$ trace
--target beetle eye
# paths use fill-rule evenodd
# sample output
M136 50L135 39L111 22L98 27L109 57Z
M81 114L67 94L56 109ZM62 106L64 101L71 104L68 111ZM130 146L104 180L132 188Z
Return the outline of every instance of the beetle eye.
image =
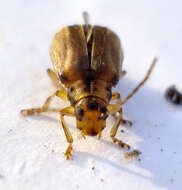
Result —
M75 114L77 119L80 121L82 120L84 114L84 110L82 108L78 107L75 109Z

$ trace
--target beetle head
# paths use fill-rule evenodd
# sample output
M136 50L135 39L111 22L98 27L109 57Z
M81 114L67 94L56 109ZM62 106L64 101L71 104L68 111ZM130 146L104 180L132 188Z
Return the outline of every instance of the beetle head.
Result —
M77 129L78 127L81 131L82 129L82 135L89 135L94 136L98 134L100 139L102 130L105 128L106 124L106 120L108 116L107 112L106 103L100 99L95 97L88 97L81 99L75 106L75 112L77 123Z

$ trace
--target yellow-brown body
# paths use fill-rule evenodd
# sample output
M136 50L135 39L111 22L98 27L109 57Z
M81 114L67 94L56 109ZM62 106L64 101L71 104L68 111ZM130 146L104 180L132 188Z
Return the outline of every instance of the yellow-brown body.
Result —
M111 88L119 81L122 65L123 55L119 38L110 30L104 27L85 25L74 25L65 27L56 34L53 40L50 53L56 73L60 80L67 90L67 96L72 106L75 106L75 113L77 120L77 127L82 130L83 134L90 135L96 135L102 131L105 127L105 122L106 118L98 117L102 114L100 109L106 109L112 96ZM79 116L76 111L78 107L83 110L84 113L82 119L78 120ZM98 105L96 109L90 109L88 105L93 103ZM91 33L89 40L87 36L90 29ZM82 108L80 108L79 103L83 98L82 104ZM90 112L91 117L88 120L88 116Z
M55 36L52 43L50 52L54 67L55 72L49 69L48 70L49 75L57 86L59 89L48 98L42 107L22 110L21 113L24 116L39 114L43 112L59 112L62 125L64 131L69 145L65 154L67 159L69 159L71 155L72 145L73 139L71 133L65 123L64 118L65 115L76 117L76 126L82 131L82 135L85 139L85 135L97 135L100 139L102 131L106 126L106 120L109 115L114 116L116 120L111 130L110 135L114 143L118 143L121 147L129 149L131 147L115 137L115 136L120 123L131 124L128 120L123 119L122 110L121 105L125 103L145 82L148 78L157 60L156 58L144 79L122 102L119 93L112 93L112 87L118 83L120 77L122 77L125 73L122 69L123 53L119 39L116 34L107 28L98 26L92 26L87 23L87 14L84 15L85 21L85 25L76 25L64 27ZM58 109L50 108L50 103L55 96L59 97L64 100L69 101L71 105L63 109ZM113 100L117 100L114 104L110 104Z
M91 34L89 40L87 37L88 27L85 25L74 25L65 27L58 32L55 36L52 43L50 52L53 63L55 70L59 77L62 83L68 88L71 84L79 80L83 81L94 80L101 80L106 82L110 86L116 85L119 80L119 72L122 68L123 53L121 47L119 38L110 30L104 27L96 26L92 26Z

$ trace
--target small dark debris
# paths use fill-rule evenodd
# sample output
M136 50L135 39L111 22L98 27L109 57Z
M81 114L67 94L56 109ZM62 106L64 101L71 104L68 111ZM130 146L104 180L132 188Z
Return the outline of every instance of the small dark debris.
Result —
M90 169L95 170L95 167L94 166Z
M11 133L13 130L11 129L7 131L9 132L7 133Z
M53 149L50 151L53 153L56 151Z
M123 129L119 132L124 133L124 130Z
M174 181L173 177L172 179L171 177L170 182L173 183Z
M175 105L182 105L182 93L178 91L174 85L172 86L171 86L166 90L165 95L166 99Z
M126 152L124 155L125 160L126 159L131 159L136 158L143 152L141 152L138 150L134 150L130 152Z
M79 189L79 185L77 184L76 183L76 188Z
M6 177L4 175L0 174L0 179L4 179Z
M104 179L102 178L99 180L102 182L104 182Z

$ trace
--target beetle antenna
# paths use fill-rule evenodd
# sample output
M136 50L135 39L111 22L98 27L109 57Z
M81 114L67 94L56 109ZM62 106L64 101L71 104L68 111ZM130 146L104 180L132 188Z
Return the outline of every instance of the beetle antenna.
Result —
M154 58L154 59L151 66L150 67L145 77L142 82L140 82L138 86L123 100L120 105L122 105L126 103L140 88L140 87L144 85L144 83L149 79L149 75L150 76L153 69L155 65L158 60L158 58Z

